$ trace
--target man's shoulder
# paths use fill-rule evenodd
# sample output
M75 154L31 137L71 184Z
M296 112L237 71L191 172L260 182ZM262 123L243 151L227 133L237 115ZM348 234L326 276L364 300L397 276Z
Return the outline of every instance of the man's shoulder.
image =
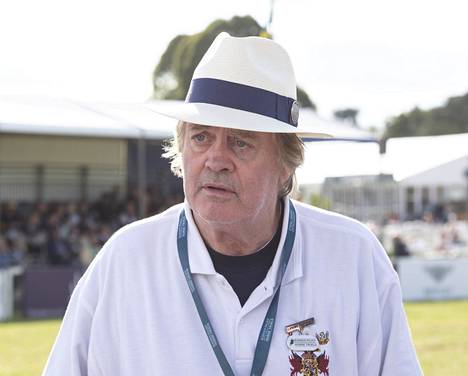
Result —
M130 270L133 268L142 268L142 265L148 265L148 260L154 259L155 253L168 252L173 248L160 245L170 242L173 238L175 244L178 216L183 207L183 204L178 204L161 213L133 222L124 226L112 234L100 250L86 271L86 276L95 275L99 275L102 281L106 278L105 276L114 276L123 270Z
M366 273L373 271L370 275L378 275L380 280L379 286L388 286L396 282L396 274L384 249L374 233L364 224L350 217L301 203L294 202L298 215L298 221L301 227L302 234L307 233L306 237L315 244L319 244L318 249L330 256L339 255L340 260L345 260L351 264L351 260L358 260L359 268Z
M303 222L310 229L314 228L321 231L329 231L342 233L353 234L357 236L366 238L375 236L373 234L367 226L361 222L353 218L334 212L313 206L302 202L294 201L294 205L298 213L299 221Z

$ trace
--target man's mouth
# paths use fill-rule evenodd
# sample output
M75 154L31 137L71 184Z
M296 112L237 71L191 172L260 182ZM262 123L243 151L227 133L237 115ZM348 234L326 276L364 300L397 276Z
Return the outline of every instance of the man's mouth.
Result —
M234 193L234 190L230 187L226 185L215 183L207 183L202 186L203 189L209 192L216 193Z

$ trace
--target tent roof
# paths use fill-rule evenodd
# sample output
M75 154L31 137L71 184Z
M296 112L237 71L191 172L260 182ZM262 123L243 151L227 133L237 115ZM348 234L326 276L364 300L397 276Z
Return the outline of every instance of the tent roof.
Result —
M138 138L159 139L171 137L177 121L158 114L151 110L151 104L157 101L142 103L95 103L81 101L41 97L0 95L0 133L33 134L119 138ZM377 141L370 133L363 131L344 122L323 119L310 109L302 109L300 116L300 121L315 123L318 128L334 135L336 140ZM315 141L315 139L306 139L310 141Z
M92 103L59 99L41 98L0 96L0 133L33 134L73 136L101 137L110 138L140 138L159 139L171 137L175 127L176 121L157 114L147 109L141 103Z
M432 136L392 138L387 141L386 154L383 161L384 171L393 173L395 180L400 181L407 178L429 170L468 155L468 133L458 134Z
M460 185L466 184L467 178L465 175L468 170L468 152L467 156L461 157L413 175L401 180L401 185L406 186L437 186Z
M356 127L347 122L341 121L324 119L317 115L318 114L310 109L301 109L299 121L314 124L322 131L330 134L334 136L333 139L326 139L306 138L305 141L348 141L371 142L378 142L378 138L371 133Z
M297 176L300 184L318 183L331 176L352 176L384 174L392 174L396 181L401 181L403 185L418 184L458 184L467 180L461 175L468 166L468 134L447 135L418 137L392 138L387 141L386 155L379 154L379 146L373 142L364 144L353 142L310 143L306 145L306 156L304 166L298 169Z

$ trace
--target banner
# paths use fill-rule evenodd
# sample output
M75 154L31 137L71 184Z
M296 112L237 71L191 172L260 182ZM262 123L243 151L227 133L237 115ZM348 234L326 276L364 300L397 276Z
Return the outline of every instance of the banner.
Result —
M402 289L403 300L407 301L414 300L440 300L463 299L468 299L468 258L448 259L438 259L430 260L406 257L398 259L397 263L397 267Z
M42 268L35 268L27 269L24 274L23 286L24 292L23 309L26 317L35 318L62 317L66 309L69 298L75 286L81 275L81 271L73 267L46 267Z

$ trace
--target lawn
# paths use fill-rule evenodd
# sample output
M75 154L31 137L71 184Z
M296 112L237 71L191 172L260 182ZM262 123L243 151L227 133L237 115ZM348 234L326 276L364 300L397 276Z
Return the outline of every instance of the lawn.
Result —
M454 301L456 302L430 303L413 303L405 305L418 354L426 376L460 376L467 375L468 365L468 301ZM60 320L46 320L44 321L14 321L0 324L0 376L35 376L40 374L60 325Z
M59 328L60 320L50 320L30 321L15 321L4 323L0 323L0 376L36 376L40 375Z
M453 301L455 302L433 303L414 303L405 305L417 352L423 369L426 376L461 376L468 375L468 301Z

